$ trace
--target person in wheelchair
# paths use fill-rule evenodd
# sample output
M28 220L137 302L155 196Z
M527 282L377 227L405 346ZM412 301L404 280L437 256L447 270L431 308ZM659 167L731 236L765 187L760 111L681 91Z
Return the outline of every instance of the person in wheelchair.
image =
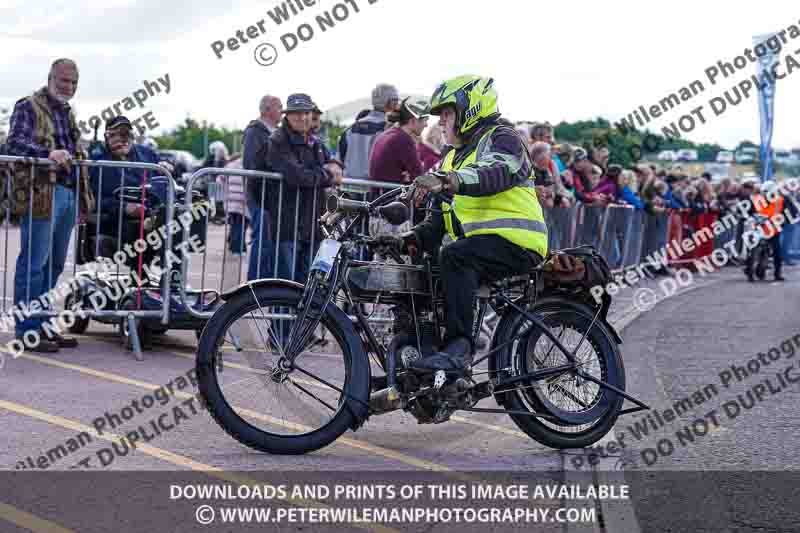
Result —
M133 243L139 238L143 219L147 215L146 207L142 202L141 189L147 172L148 184L154 177L152 171L130 168L90 167L90 184L97 201L96 212L89 215L88 222L90 229L88 237L93 240L97 231L98 217L100 225L99 234L107 236L106 243L114 242L113 250L105 250L108 246L101 246L101 256L107 256L128 243ZM90 153L91 160L125 161L158 164L170 170L168 163L161 163L156 152L146 146L133 143L132 123L124 116L120 115L106 123L104 144ZM134 268L138 263L138 258L132 259L128 256L127 266ZM147 264L153 259L154 254L146 251L144 260ZM116 243L120 229L120 218L122 219L121 243Z
M401 236L403 248L415 256L420 249L439 256L445 300L446 328L445 346L439 353L417 360L411 367L424 373L442 370L462 373L471 365L474 348L472 341L475 296L481 284L527 273L547 256L547 228L534 186L532 165L526 143L511 123L501 118L497 102L498 98L493 79L467 75L448 80L437 88L431 97L431 114L439 116L448 144L438 169L415 179L417 204L429 193L436 193L434 205L423 222ZM455 241L439 249L446 232ZM444 195L453 197L448 202Z

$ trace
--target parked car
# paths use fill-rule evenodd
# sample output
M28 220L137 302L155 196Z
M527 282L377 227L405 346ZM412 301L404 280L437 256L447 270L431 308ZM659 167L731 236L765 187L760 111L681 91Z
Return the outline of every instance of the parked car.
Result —
M787 164L791 165L793 164L797 164L798 160L798 156L790 151L786 150L775 150L774 155L775 161L782 164Z
M698 158L698 153L696 150L686 149L682 149L677 152L677 160L682 161L696 161Z
M719 151L716 157L716 161L720 163L733 163L735 160L734 152L730 151Z
M754 147L747 147L743 148L736 152L735 157L736 163L743 164L750 164L755 162L758 156L758 149Z
M173 176L180 185L186 185L189 175L202 166L202 162L191 153L184 150L158 150L159 160L169 162L174 168ZM196 189L201 190L202 186Z
M660 152L656 158L660 161L674 161L678 158L676 152L670 150L666 150L661 152Z

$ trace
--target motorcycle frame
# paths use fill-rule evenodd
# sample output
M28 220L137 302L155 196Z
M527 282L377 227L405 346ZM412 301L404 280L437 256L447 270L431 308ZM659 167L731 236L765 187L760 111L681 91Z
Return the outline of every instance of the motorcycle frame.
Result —
M490 393L478 399L479 401L503 392L512 392L516 383L530 381L537 382L557 374L573 371L580 377L616 394L633 403L637 406L620 410L617 416L650 409L647 405L619 388L593 376L578 368L575 355L598 320L603 308L598 306L589 326L571 353L550 330L541 318L524 308L530 303L536 304L536 280L540 273L539 267L532 272L533 279L527 283L522 297L514 300L507 293L509 288L515 286L507 280L493 285L488 297L478 297L482 316L489 301L495 300L527 319L531 324L511 339L493 348L472 364L477 365L497 352L538 330L552 342L551 351L555 346L570 363L550 368L538 370L509 378L495 381ZM343 290L348 302L355 311L355 325L363 332L371 352L375 354L387 375L387 386L392 387L396 385L397 373L394 357L388 357L383 347L377 340L367 319L354 299L346 280L350 258L347 249L343 246L332 268L323 281L329 285L323 306L312 319L312 323L304 326L304 331L299 339L295 338L298 329L308 317L310 305L320 281L312 271L306 284L297 319L290 334L286 354L292 366L299 352L319 323L327 308L339 290ZM483 409L471 407L459 409L466 411L517 414L547 419L558 419L549 414L501 409ZM369 205L369 211L374 213L375 208L384 204L405 192L405 187L384 193ZM361 223L367 213L358 212L337 240L345 241ZM426 268L428 276L431 302L436 305L431 264L427 261ZM476 388L487 385L492 379L476 383ZM417 317L414 312L415 330L419 333ZM327 238L331 234L323 227L323 232ZM410 294L413 309L415 294ZM513 388L503 389L505 385ZM434 308L434 317L438 316ZM299 350L291 350L294 346Z

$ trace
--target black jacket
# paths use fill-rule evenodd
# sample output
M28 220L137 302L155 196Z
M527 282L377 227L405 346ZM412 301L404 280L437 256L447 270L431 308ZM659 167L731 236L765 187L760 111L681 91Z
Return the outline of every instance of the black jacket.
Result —
M242 168L247 170L266 171L268 170L267 156L270 136L271 134L268 128L259 120L252 120L244 132L243 147ZM247 188L248 198L254 201L259 205L262 200L262 195L263 179L247 178ZM265 206L269 208L270 202L265 199Z
M280 192L281 182L269 180L266 193L270 200L270 216L273 238L278 230L278 205L280 201L280 228L279 241L292 241L294 237L296 208L299 204L298 229L298 240L311 241L312 231L316 231L315 244L320 242L318 220L324 210L326 197L325 189L334 185L333 175L323 167L329 161L320 141L314 137L307 137L290 130L285 122L270 137L268 152L268 170L282 175L283 190Z

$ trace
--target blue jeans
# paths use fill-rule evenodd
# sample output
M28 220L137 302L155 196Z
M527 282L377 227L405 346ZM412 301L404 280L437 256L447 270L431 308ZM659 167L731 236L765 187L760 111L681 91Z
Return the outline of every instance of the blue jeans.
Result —
M21 221L21 247L16 266L14 282L14 299L16 304L26 304L47 293L56 286L59 277L63 271L69 242L75 219L75 191L57 184L51 219L30 219L26 214ZM16 323L16 335L20 338L26 331L39 329L44 319L40 318L27 318ZM27 281L30 273L30 286L27 288ZM49 247L52 235L52 248ZM27 269L30 260L30 271ZM28 245L30 238L30 249Z
M252 246L249 259L248 276L248 281L265 278L270 278L274 276L274 258L275 248L271 236L269 220L269 212L265 209L261 209L260 204L248 198L248 208L251 214L252 232Z
M310 250L310 242L298 240L296 250L294 246L294 241L283 241L279 243L278 272L278 278L292 280L304 285L311 265ZM292 270L294 259L294 276ZM315 243L315 247L318 247L318 243Z

